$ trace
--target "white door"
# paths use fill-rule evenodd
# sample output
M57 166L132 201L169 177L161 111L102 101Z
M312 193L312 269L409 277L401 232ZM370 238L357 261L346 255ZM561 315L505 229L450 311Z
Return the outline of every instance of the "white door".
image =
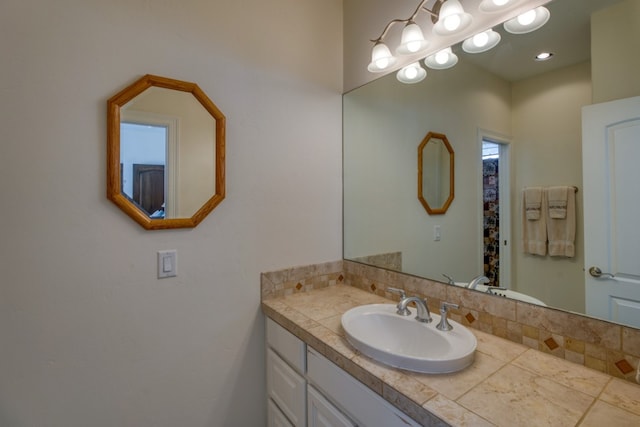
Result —
M640 96L584 107L582 114L583 147L584 231L585 259L586 313L592 316L640 327Z

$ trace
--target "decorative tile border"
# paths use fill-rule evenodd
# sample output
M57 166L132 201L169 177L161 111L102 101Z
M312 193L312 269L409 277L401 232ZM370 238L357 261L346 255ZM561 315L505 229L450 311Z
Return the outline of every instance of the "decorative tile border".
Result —
M640 362L640 330L584 316L513 300L509 300L393 271L346 260L300 267L261 274L262 300L340 284L350 285L392 300L398 300L398 296L385 291L390 286L403 289L409 294L428 298L430 310L437 312L442 301L459 304L460 308L451 311L451 318L466 326L524 345L580 365L623 379L634 382L637 367Z

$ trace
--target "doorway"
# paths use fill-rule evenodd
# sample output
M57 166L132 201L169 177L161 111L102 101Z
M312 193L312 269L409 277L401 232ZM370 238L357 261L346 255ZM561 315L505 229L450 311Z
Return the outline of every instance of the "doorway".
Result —
M483 133L481 138L482 186L481 193L482 205L481 226L482 234L482 249L481 253L483 273L489 280L488 286L510 287L509 279L510 271L510 256L509 249L511 224L510 223L510 184L508 168L509 164L508 159L509 143Z

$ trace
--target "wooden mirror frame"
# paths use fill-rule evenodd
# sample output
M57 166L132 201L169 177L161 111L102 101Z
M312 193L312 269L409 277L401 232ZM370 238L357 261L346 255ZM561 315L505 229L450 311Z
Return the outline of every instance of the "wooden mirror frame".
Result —
M445 214L454 198L454 152L445 134L429 132L418 147L418 199L426 210L429 215ZM430 139L437 139L442 140L449 154L449 196L442 206L437 208L432 208L424 197L423 192L423 151Z
M143 227L148 230L184 228L192 228L199 224L225 197L225 142L226 120L224 115L196 84L152 75L146 75L107 100L107 198ZM122 193L121 185L120 156L120 128L121 108L130 101L150 87L158 87L191 93L196 99L215 120L215 194L209 199L189 218L170 218L152 219L141 209Z

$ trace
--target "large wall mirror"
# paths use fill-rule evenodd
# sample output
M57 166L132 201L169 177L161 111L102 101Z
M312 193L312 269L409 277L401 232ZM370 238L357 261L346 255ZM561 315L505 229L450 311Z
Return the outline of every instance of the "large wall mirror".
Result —
M636 79L623 87L613 88L621 79L606 76L612 66L630 70L638 67L637 36L625 36L627 30L636 31L640 26L638 0L556 0L546 4L552 16L545 26L530 34L513 35L496 26L503 39L492 51L474 55L463 52L460 45L452 46L460 61L448 70L428 70L425 80L412 86L398 82L394 72L344 94L344 258L435 280L463 285L479 274L491 275L497 285L508 288L513 294L532 297L548 306L587 315L585 281L585 244L583 172L582 139L582 108L597 103L640 95ZM557 185L576 186L576 251L574 257L535 256L521 251L521 204L523 187ZM455 200L444 215L425 216L422 204L416 199L415 159L417 143L432 129L445 134L455 147ZM555 54L546 62L533 60L542 49ZM377 260L389 259L390 253L395 261L390 265L380 265ZM606 318L640 328L640 320L628 322ZM616 93L607 99L605 92Z
M225 116L196 84L152 75L146 75L108 100L108 197L127 214L146 229L160 229L194 227L225 198Z

